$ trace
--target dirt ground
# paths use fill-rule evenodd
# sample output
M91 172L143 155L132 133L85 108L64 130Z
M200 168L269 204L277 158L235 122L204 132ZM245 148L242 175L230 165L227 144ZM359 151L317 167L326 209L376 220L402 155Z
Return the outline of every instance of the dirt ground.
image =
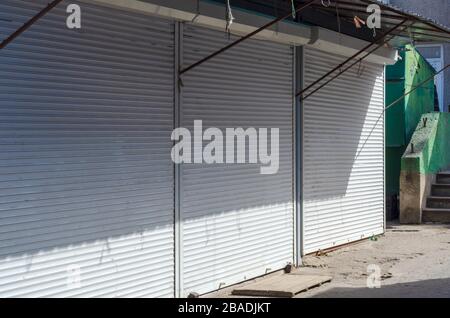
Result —
M305 267L298 269L299 272L329 275L333 277L332 282L296 295L300 298L317 297L422 297L435 297L450 298L450 225L434 225L406 226L395 224L388 224L387 233L375 240L364 241L329 253L321 256L308 256L304 258ZM209 295L207 297L230 297L232 287ZM373 286L379 280L381 288L367 288L367 282L369 277L375 278L375 281L369 279ZM367 270L379 268L379 275Z

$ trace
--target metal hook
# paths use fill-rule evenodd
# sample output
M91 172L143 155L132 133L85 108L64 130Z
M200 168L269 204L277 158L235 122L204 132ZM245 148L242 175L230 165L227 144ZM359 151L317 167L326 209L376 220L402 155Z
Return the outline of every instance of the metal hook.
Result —
M230 0L226 0L226 31L228 34L229 39L230 37L230 28L234 20L234 16L233 16L231 7L230 2Z
M291 4L292 18L295 19L296 19L296 9L295 7L294 0L291 0Z
M196 13L195 15L191 21L193 24L198 17L199 17L200 13L200 0L197 0L197 4Z

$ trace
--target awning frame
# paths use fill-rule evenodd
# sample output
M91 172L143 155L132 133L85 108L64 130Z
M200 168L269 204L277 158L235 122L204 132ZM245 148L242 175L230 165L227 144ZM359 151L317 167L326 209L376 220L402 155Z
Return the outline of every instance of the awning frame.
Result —
M355 65L359 63L384 45L389 45L389 42L397 37L404 37L419 34L422 38L420 39L440 38L450 41L450 30L444 27L416 15L401 11L391 6L386 5L376 0L335 0L335 7L341 11L336 10L336 19L351 18L351 12L365 13L360 9L366 7L371 4L379 5L381 8L390 12L389 14L384 14L387 18L396 21L401 19L401 23L394 23L390 21L384 23L384 26L394 26L353 55L311 84L307 87L296 94L296 97L300 97L300 100L304 100L315 93ZM293 11L288 14L276 18L252 32L242 37L198 61L183 69L179 70L180 76L206 62L231 48L293 15ZM7 46L35 23L64 0L54 0L13 33L0 43L0 50ZM304 13L305 9L312 7L316 10L327 12L331 12L330 8L323 5L317 0L295 0L294 3L299 4L296 8L295 13ZM304 93L318 84L332 74L340 69L340 72L305 96ZM341 68L364 52L375 44L379 44L342 71ZM408 21L414 22L399 32L398 29ZM414 31L414 30L429 31L437 33L437 35ZM390 40L381 41L391 34ZM421 23L421 27L416 25ZM416 29L411 30L412 26Z

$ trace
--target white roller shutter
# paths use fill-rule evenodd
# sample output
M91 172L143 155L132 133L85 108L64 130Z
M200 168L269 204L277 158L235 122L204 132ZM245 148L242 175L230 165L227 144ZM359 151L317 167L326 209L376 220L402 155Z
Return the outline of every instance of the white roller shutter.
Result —
M306 100L303 107L304 141L303 158L303 252L308 253L383 233L384 227L384 65L362 63L359 67L355 67ZM311 49L305 49L304 77L305 87L345 60L345 58Z
M203 120L203 127L234 128L263 127L280 129L280 168L278 173L273 175L260 175L259 164L221 165L183 164L182 169L182 181L181 206L183 225L183 278L184 294L194 291L201 293L213 290L282 268L293 259L293 176L292 159L293 155L292 126L293 101L292 92L293 51L291 47L267 42L249 40L203 64L183 76L182 96L182 126L192 129L194 120ZM184 28L184 66L188 65L229 43L225 33L190 26Z
M170 156L173 116L174 28L173 23L138 15L82 3L82 30L68 30L65 25L67 4L77 1L64 1L0 53L0 297L29 296L35 297L174 296L173 195L173 166ZM47 0L2 0L0 4L0 38L5 38L48 4Z

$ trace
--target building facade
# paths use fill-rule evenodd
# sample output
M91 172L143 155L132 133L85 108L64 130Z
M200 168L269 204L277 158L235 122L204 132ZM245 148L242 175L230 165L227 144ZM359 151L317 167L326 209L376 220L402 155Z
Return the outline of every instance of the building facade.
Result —
M448 27L450 24L450 4L449 0L389 0L384 2L386 2L393 5L411 12L414 12L428 18L431 18L437 22ZM450 43L444 42L440 44L433 43L431 46L424 43L417 44L417 48L426 59L436 68L442 68L450 63ZM450 72L447 71L436 78L436 84L438 91L438 95L440 99L440 104L441 111L449 112L450 102Z
M0 297L183 297L192 292L201 294L282 269L289 264L300 265L302 255L382 234L385 230L384 177L385 172L384 147L385 66L396 63L397 51L383 46L307 99L300 100L297 93L366 46L367 41L307 23L282 22L187 72L181 72L194 63L271 21L273 17L246 10L233 9L234 21L230 33L225 31L224 3L190 0L108 0L80 1L68 0L61 3L0 52L0 190ZM195 121L222 132L229 128L278 129L278 170L271 174L260 174L264 162L227 164L199 162L176 164L172 157L174 128L184 128L196 134ZM0 4L0 38L6 38L47 5L47 0L3 0ZM81 29L66 28L67 6L76 3L82 10ZM193 158L204 145L201 140L192 149ZM250 153L249 145L244 143L245 153Z

